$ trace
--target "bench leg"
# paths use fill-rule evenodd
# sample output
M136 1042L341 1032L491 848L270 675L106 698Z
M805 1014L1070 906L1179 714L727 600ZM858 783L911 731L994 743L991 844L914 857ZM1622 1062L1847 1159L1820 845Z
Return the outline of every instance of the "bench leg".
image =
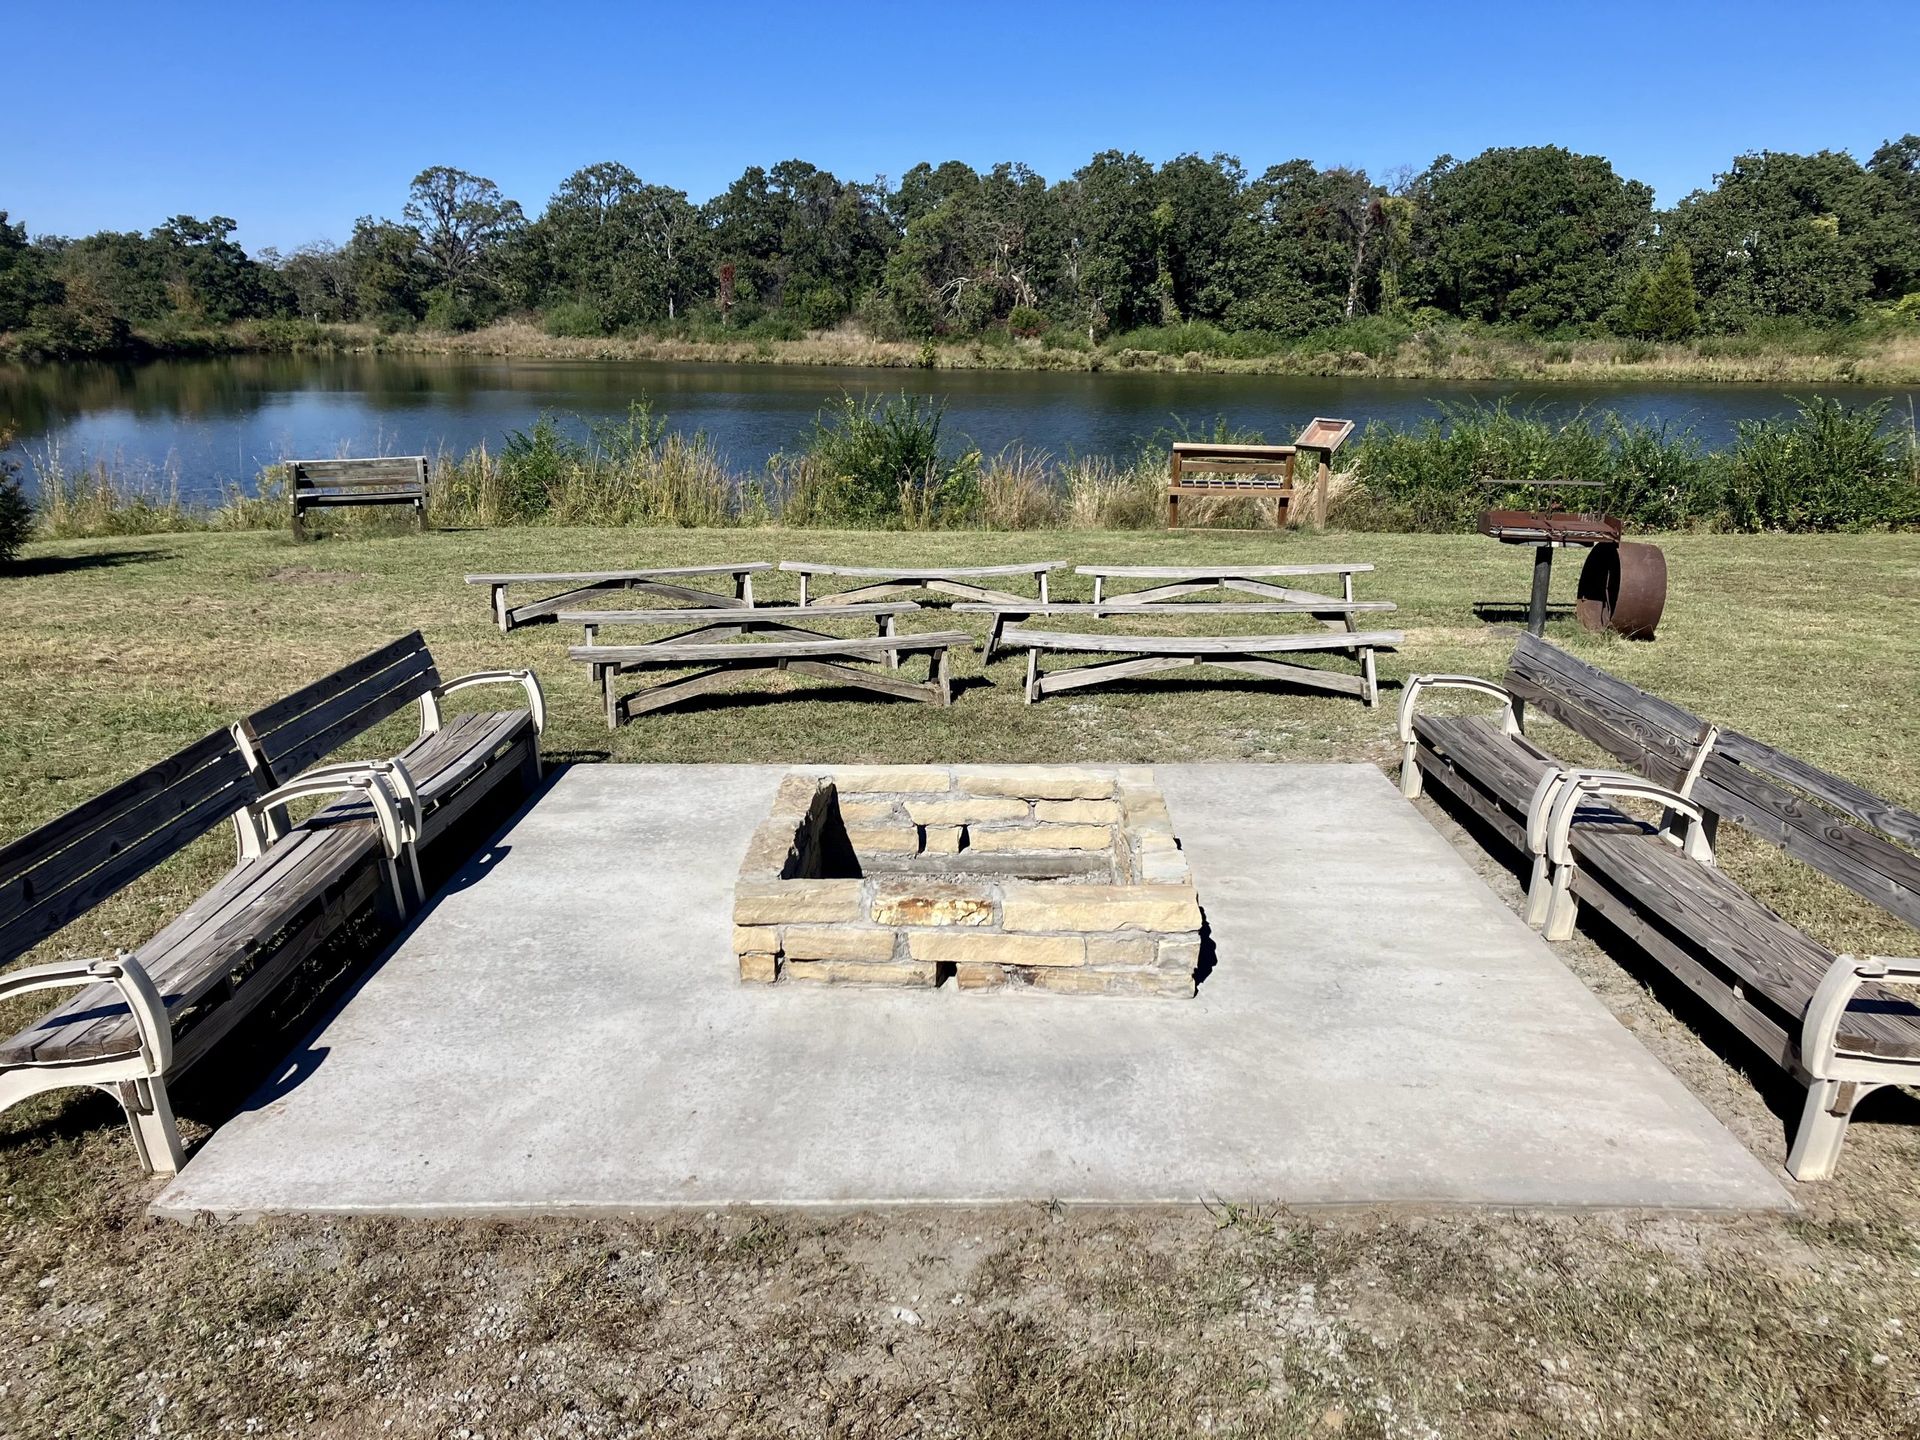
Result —
M1532 856L1531 872L1527 888L1523 915L1526 923L1534 929L1540 929L1547 923L1552 901L1553 882L1548 859L1544 853Z
M1835 1169L1853 1109L1865 1093L1877 1087L1858 1083L1815 1079L1810 1085L1800 1121L1785 1166L1794 1179L1804 1182L1830 1178Z
M1377 708L1379 703L1379 694L1375 652L1372 647L1365 647L1361 654L1364 689L1364 701L1368 708Z
M1002 612L995 612L990 618L988 631L982 649L982 666L992 663L998 648L1005 617Z
M1570 939L1574 931L1579 903L1571 891L1575 867L1571 864L1558 866L1554 872L1545 917L1543 935L1547 940L1562 941Z
M930 666L929 679L935 690L937 704L943 707L951 704L952 697L950 652L945 646L933 654Z
M1403 796L1410 800L1418 799L1424 791L1424 775L1418 763L1418 740L1410 739L1404 744L1400 776L1400 786Z
M417 529L419 533L426 533L429 527L426 505L424 499L415 503Z
M1038 665L1038 650L1029 648L1025 688L1025 703L1034 704L1040 697L1040 691Z
M124 1082L118 1087L119 1097L127 1117L134 1145L140 1162L147 1173L177 1174L184 1162L184 1153L163 1078L156 1078Z
M295 502L291 511L291 536L296 543L303 542L308 538L304 523L303 514L299 505Z

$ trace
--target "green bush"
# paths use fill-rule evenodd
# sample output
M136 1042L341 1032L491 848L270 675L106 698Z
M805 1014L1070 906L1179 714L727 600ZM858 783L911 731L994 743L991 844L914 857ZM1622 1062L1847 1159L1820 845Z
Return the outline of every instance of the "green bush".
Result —
M1044 333L1048 325L1045 315L1034 307L1022 305L1013 307L1007 318L1007 330L1019 339L1036 339Z
M0 565L12 564L20 548L31 536L34 521L33 508L23 492L19 477L19 465L5 453L13 438L11 430L0 430Z
M1796 416L1742 422L1728 462L1722 522L1737 530L1835 531L1920 525L1920 468L1911 425L1904 432L1887 428L1887 402L1852 409L1826 397L1801 402Z
M903 393L893 399L856 401L847 395L817 416L805 452L819 478L818 520L851 526L924 528L964 522L978 512L980 456L975 451L952 457L941 450L944 404Z
M588 302L569 300L559 302L546 312L543 323L545 331L550 336L570 338L600 338L608 332L599 308Z

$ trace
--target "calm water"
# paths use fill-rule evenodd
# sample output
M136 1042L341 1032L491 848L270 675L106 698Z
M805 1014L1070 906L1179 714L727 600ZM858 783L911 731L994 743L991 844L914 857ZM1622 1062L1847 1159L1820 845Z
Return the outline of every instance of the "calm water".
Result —
M1802 392L1763 386L1454 384L1423 381L1129 373L921 372L821 367L363 357L248 357L127 366L52 366L0 370L0 427L11 422L30 456L53 444L69 466L100 457L155 474L173 472L187 495L213 494L232 481L251 481L262 466L287 457L460 450L501 439L551 409L577 430L592 418L621 415L631 400L646 395L675 430L708 432L736 469L758 468L771 453L795 445L821 408L843 394L930 393L946 400L949 428L990 452L1014 442L1060 454L1118 454L1178 423L1209 430L1216 416L1282 441L1314 414L1404 423L1432 414L1435 400L1513 399L1561 415L1587 406L1692 428L1710 447L1730 442L1738 420L1778 413ZM1855 404L1889 393L1831 386ZM1902 409L1920 399L1920 390L1890 392Z

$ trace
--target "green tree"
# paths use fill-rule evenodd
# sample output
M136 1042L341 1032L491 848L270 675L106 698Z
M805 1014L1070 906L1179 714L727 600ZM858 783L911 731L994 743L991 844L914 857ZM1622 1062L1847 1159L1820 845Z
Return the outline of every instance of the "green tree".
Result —
M324 240L301 246L278 262L279 274L291 295L294 312L310 321L332 322L353 318L358 313L349 251Z
M1545 331L1597 320L1615 300L1632 255L1652 230L1652 192L1645 184L1621 179L1605 159L1548 146L1490 150L1462 163L1443 155L1418 183L1409 272L1404 279L1407 299L1479 321L1516 323Z
M275 306L270 270L248 256L243 248L230 238L238 223L222 215L203 220L179 214L154 231L151 238L161 248L168 277L171 308L178 317L219 324L271 314Z
M1865 167L1881 191L1877 209L1880 217L1874 247L1874 296L1883 300L1896 300L1920 290L1920 135L1909 133L1897 141L1889 141L1877 149Z
M1705 326L1716 331L1738 330L1766 317L1792 317L1830 323L1852 319L1876 290L1876 251L1885 244L1884 183L1843 152L1808 155L1763 152L1738 157L1710 191L1697 191L1680 202L1662 229L1691 252Z
M1657 265L1644 265L1634 276L1627 289L1616 328L1642 338L1669 341L1686 339L1699 331L1699 318L1691 259L1686 246L1676 243L1665 246Z
M422 252L420 233L410 226L362 215L357 221L346 249L349 278L356 301L356 313L365 320L419 320L426 312L426 294L432 282Z
M29 243L25 223L9 223L7 212L0 210L0 333L25 328L36 309L60 303L63 289L50 272L46 254L39 248Z
M1246 176L1239 159L1219 153L1209 159L1187 153L1163 164L1154 177L1153 190L1157 203L1154 214L1164 288L1174 309L1183 318L1214 321L1224 320L1234 300L1236 224L1242 213Z
M1106 150L1053 190L1063 235L1062 280L1055 307L1094 342L1110 328L1130 328L1158 320L1159 232L1153 217L1157 204L1152 167L1137 154Z
M435 166L422 171L412 180L403 215L416 232L432 284L457 301L483 309L492 301L502 251L526 224L519 202L505 198L495 182L449 166Z
M1338 323L1358 307L1378 260L1368 246L1378 223L1375 191L1363 172L1344 169L1319 170L1304 159L1272 167L1246 188L1232 234L1231 302L1225 314L1231 326L1300 334Z

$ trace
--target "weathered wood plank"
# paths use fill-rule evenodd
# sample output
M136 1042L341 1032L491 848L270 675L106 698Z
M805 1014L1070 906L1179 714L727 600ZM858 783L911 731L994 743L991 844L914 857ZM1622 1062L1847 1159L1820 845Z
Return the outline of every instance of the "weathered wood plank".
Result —
M930 580L1024 574L1036 575L1064 568L1069 563L1063 560L981 566L941 567L864 567L793 561L781 561L778 569L791 573L834 576L848 578L887 579L916 583Z
M949 608L956 613L979 613L1021 616L1086 615L1105 617L1185 617L1199 619L1217 615L1318 615L1324 611L1379 613L1397 611L1395 601L1344 601L1315 596L1309 601L1227 601L1192 603L1161 603L1133 604L1130 596L1116 600L1099 602L1052 602L1045 604L1035 601L958 603Z
M1206 566L1076 566L1073 573L1090 577L1217 581L1230 578L1260 578L1290 576L1357 574L1374 571L1373 563L1316 563L1292 565L1245 565L1225 564Z
M749 613L740 607L600 610L562 610L555 614L560 624L623 625L665 625L707 622L722 622L750 627L775 624L795 619L864 618L908 614L925 608L912 600L885 603L859 604L818 603L805 606L755 606Z
M971 638L964 632L950 631L927 634L884 637L762 642L739 644L678 644L573 646L567 651L571 660L600 665L628 665L650 662L675 665L694 660L707 661L748 660L884 654L889 651L923 651L968 644Z
M1403 642L1402 632L1386 631L1350 633L1305 633L1234 636L1188 636L1105 634L1087 634L1030 630L1023 627L1007 627L1003 632L1003 643L1010 648L1025 648L1074 653L1156 653L1168 655L1255 655L1266 652L1345 650L1358 647L1391 648Z
M1715 751L1750 769L1780 778L1852 816L1855 820L1907 845L1920 848L1920 816L1846 780L1814 766L1794 756L1737 731L1723 730L1716 740Z
M653 569L586 572L518 572L494 574L468 574L464 576L465 583L490 585L501 584L578 582L583 584L671 577L749 574L769 571L773 568L770 562L758 561L729 564L712 564Z

